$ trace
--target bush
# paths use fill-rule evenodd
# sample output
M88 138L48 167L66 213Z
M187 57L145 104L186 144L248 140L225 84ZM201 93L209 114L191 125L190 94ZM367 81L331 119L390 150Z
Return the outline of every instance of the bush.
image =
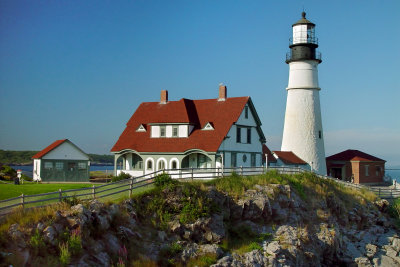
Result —
M31 236L30 241L29 243L33 251L34 255L39 255L41 251L42 252L43 252L46 246L43 238L40 234L38 229L36 229L35 233Z
M176 181L171 178L167 173L163 173L156 176L154 182L155 182L155 186L159 188L163 188L169 185L177 184L176 183Z
M69 251L68 244L63 243L59 245L60 251L60 255L59 259L62 266L65 266L69 264L71 259L71 255Z
M128 179L132 177L129 174L122 172L117 176L113 176L111 180L112 182L116 182L122 180Z

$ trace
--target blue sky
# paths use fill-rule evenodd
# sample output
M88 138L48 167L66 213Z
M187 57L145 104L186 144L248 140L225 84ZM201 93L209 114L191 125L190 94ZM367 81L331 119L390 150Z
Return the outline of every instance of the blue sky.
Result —
M55 140L67 138L89 153L108 153L124 128L127 121L142 101L158 101L161 89L169 90L169 100L216 98L220 82L228 85L228 96L251 96L262 122L268 146L279 151L283 127L289 66L284 62L293 23L300 19L303 6L307 14L307 18L315 23L323 60L319 67L319 81L326 152L327 156L349 148L361 150L387 160L387 166L400 166L400 84L399 73L400 51L398 47L400 42L400 1L155 1L35 1L1 0L0 8L0 149L15 150L40 150Z

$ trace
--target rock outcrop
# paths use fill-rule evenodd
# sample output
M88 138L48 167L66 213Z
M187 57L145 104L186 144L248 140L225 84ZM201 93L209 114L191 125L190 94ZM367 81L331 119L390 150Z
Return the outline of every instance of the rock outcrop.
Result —
M68 210L60 210L55 212L52 220L37 223L28 231L24 231L17 223L10 226L7 233L12 245L0 249L3 258L12 253L29 253L25 256L30 262L41 255L32 251L32 236L36 233L38 239L44 241L49 252L57 252L61 241L78 229L82 240L82 251L71 258L70 266L110 266L119 261L134 261L143 256L149 261L158 262L161 266L160 257L168 257L168 265L180 262L184 265L194 258L210 256L213 260L210 264L215 267L230 266L400 266L400 232L393 226L387 214L388 203L382 200L372 203L345 205L336 195L319 196L312 200L312 204L301 197L288 185L270 185L262 186L258 185L237 198L233 198L224 192L220 192L210 185L205 191L208 203L212 203L213 207L207 215L190 222L184 221L177 214L165 215L164 223L156 219L161 215L139 216L142 212L138 207L137 200L126 200L119 204L106 205L96 200L73 206ZM182 190L164 190L165 207L183 208L182 200L188 197L183 195ZM249 246L249 251L240 252L226 246L227 241L240 237L252 241L253 247ZM142 201L150 203L151 195Z

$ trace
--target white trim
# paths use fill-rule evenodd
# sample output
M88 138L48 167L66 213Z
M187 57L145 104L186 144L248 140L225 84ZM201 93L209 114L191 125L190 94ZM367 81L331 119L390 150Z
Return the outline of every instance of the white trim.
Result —
M204 130L214 130L214 128L211 124L210 122L207 122L203 128L201 129Z
M144 126L145 125L141 124L140 125L136 130L136 132L147 132L147 131Z

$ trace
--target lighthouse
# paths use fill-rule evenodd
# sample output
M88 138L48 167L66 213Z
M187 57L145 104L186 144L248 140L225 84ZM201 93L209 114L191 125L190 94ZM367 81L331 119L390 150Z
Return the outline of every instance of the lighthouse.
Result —
M315 36L315 24L306 19L306 13L302 11L302 18L294 24L292 26L293 35L289 45L290 51L286 56L286 63L289 64L289 78L287 90L287 99L281 151L291 151L309 164L312 170L322 175L326 175L326 166L324 144L324 136L322 124L319 94L321 89L318 82L318 65L322 62L320 53L316 51L318 44L318 40Z

